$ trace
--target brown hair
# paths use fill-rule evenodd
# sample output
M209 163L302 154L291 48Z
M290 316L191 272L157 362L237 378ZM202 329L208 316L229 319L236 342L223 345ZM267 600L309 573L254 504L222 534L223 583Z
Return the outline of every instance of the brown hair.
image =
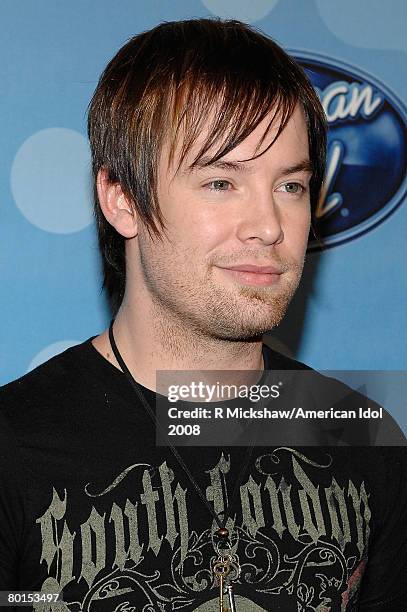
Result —
M315 91L300 66L272 40L246 24L233 20L205 19L164 23L129 40L108 64L100 79L89 107L88 132L91 145L95 206L99 243L103 259L104 281L113 309L117 310L123 297L126 277L125 258L125 240L106 220L99 205L96 188L96 179L100 168L106 168L109 180L119 184L150 233L158 237L164 226L157 197L157 167L164 138L169 138L173 153L181 127L183 136L179 167L208 120L210 110L216 108L215 118L209 130L209 137L193 163L198 162L212 146L217 145L216 152L208 162L212 163L228 153L248 136L271 110L280 123L276 139L285 126L298 102L302 104L307 122L311 163L313 172L310 185L311 204L314 216L324 173L326 149L326 132L325 115Z

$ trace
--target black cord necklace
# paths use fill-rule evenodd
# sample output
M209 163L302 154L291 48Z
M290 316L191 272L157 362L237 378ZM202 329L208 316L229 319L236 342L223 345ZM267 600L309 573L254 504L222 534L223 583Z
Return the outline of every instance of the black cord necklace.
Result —
M188 467L174 446L169 441L167 445L186 474L197 493L215 520L219 528L215 533L218 539L218 543L215 548L218 557L211 569L220 588L219 599L220 612L224 611L223 603L225 593L228 597L230 612L236 612L234 600L232 580L236 580L240 574L240 568L237 555L233 555L229 552L232 547L229 537L229 530L225 527L232 508L237 496L242 478L247 468L254 449L255 439L247 449L246 454L229 503L222 514L223 519L216 513L199 486ZM119 351L114 338L113 329L114 320L112 320L109 327L109 339L113 353L123 372L136 393L143 406L157 428L165 435L163 429L150 405L145 398L138 384L133 377Z

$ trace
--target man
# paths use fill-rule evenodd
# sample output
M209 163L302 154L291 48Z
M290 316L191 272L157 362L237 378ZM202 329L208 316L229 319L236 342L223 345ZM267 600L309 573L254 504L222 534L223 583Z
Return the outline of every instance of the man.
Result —
M0 589L63 593L63 602L51 609L88 610L200 610L275 611L404 610L406 601L407 539L405 528L407 493L403 480L406 458L403 448L252 446L191 446L156 445L155 410L158 371L209 371L307 370L304 366L268 349L261 336L280 322L300 281L309 230L323 177L325 153L325 123L320 103L301 69L275 43L240 22L193 20L161 25L130 40L110 62L100 80L89 110L89 135L92 148L96 214L107 289L116 315L111 329L64 353L2 390L0 418ZM49 604L39 601L35 609L49 609Z

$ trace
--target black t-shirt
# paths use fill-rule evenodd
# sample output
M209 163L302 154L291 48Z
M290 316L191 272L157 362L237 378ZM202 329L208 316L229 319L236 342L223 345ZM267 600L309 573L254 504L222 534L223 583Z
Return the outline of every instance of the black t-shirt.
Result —
M218 589L209 570L215 557L212 538L217 524L169 449L156 445L154 427L125 376L98 353L89 340L56 357L0 391L0 590L63 592L63 605L35 605L36 610L106 611L125 612L180 611L218 612ZM275 446L256 447L241 479L228 524L242 571L235 585L237 612L337 612L363 610L400 612L407 610L407 448L402 446L384 447L297 447ZM230 499L244 460L244 447L215 447L182 447L177 449L215 511L221 514ZM288 370L306 367L263 346L266 368ZM142 387L151 406L156 395Z

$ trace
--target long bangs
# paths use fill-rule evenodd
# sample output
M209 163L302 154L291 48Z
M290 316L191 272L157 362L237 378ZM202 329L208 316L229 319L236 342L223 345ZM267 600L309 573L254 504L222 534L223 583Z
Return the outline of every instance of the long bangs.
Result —
M273 140L264 151L256 155L252 159L265 152L274 143L289 120L300 95L298 78L300 71L294 62L287 68L287 56L273 41L235 21L224 22L221 29L218 23L212 20L200 20L200 40L194 40L194 53L186 52L189 62L184 61L182 66L172 66L172 74L177 76L177 80L172 82L171 103L167 116L171 118L169 130L170 146L169 164L174 161L175 149L181 144L177 167L178 171L200 134L205 130L207 137L191 166L196 164L212 150L208 164L215 162L243 142L271 111L271 118L256 151L260 148L270 129L278 124L278 130Z
M203 82L192 88L184 107L181 118L175 126L175 135L170 146L169 165L174 162L175 151L179 146L180 152L176 166L177 173L202 132L208 133L206 139L190 165L191 168L199 164L205 157L205 163L200 165L210 165L225 156L247 138L271 111L271 118L256 148L256 154L250 159L254 159L264 153L271 147L282 131L293 113L297 98L285 96L279 91L266 90L265 95L261 95L255 88L257 83L234 83L229 81L224 83L220 89L213 87L211 83ZM258 152L271 129L278 123L278 129L273 139L264 150Z

